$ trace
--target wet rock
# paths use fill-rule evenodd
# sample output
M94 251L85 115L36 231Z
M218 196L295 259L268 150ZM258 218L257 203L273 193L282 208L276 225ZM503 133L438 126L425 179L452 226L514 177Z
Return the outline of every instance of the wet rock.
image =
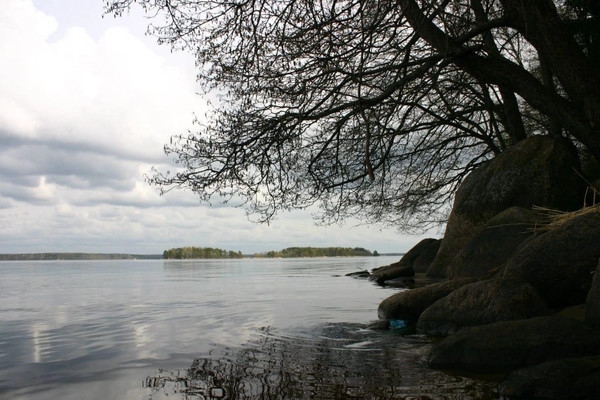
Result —
M583 213L574 213L572 217L556 227L529 240L520 247L507 262L502 276L509 278L525 280L535 287L550 308L559 308L584 303L592 281L592 272L596 268L600 254L600 206Z
M390 324L388 320L377 320L379 321L374 321L368 324L367 324L366 328L368 329L375 330L387 330L390 328Z
M454 291L447 296L435 302L422 313L417 324L417 332L431 336L445 336L451 334L464 327L483 325L495 322L524 319L544 315L548 315L550 311L535 289L526 282L492 279L466 285Z
M386 280L383 282L383 286L386 286L398 288L413 288L415 285L415 279L411 277L398 277L400 278L389 279L391 280Z
M374 281L381 285L386 281L398 278L414 277L415 273L414 269L410 266L398 262L387 266L382 267L372 271L369 279Z
M600 336L596 330L577 320L552 316L548 316L523 320L499 322L487 325L463 329L435 344L427 357L428 364L434 368L447 369L447 368L477 372L501 372L557 359L600 355Z
M450 279L461 277L472 277L487 278L497 272L523 241L533 235L534 228L541 217L529 209L521 207L512 207L501 212L489 220L481 232L475 235L458 253L449 264L447 274Z
M492 217L502 211L515 206L530 208L534 205L563 210L573 210L579 208L585 189L583 182L574 171L580 165L576 149L566 140L544 136L532 136L516 144L468 175L458 189L442 243L435 259L428 270L428 276L445 277L454 256L476 235L481 232Z
M595 271L591 288L588 293L586 302L585 311L585 322L588 324L597 328L600 328L600 260Z
M436 255L442 239L427 238L420 241L403 256L399 262L401 264L413 267L416 273L422 273L426 272Z
M361 270L361 271L354 272L346 274L345 276L347 276L357 278L367 278L371 275L369 271L365 270Z
M432 304L441 298L445 297L453 291L476 280L468 277L467 279L459 279L429 284L429 285L415 289L402 291L391 296L382 301L378 308L378 317L385 320L392 319L402 319L417 320L423 311Z
M499 386L499 394L510 399L541 399L564 400L577 400L600 399L600 357L586 357L582 358L572 358L546 362L538 365L521 369L511 372Z

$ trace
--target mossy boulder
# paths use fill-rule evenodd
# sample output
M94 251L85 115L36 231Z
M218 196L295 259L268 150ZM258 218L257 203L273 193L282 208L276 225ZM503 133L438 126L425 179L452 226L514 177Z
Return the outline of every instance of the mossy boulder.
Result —
M588 324L597 328L600 328L600 260L595 271L591 288L588 293L586 302L585 311L585 322Z
M499 393L503 398L518 399L579 400L600 399L600 356L592 357L572 358L550 361L537 365L516 370L510 373L499 385Z
M453 369L476 372L503 372L552 360L567 358L600 355L600 336L596 330L577 320L552 316L544 316L525 320L507 321L463 329L435 344L426 358L431 367L442 369Z
M417 332L431 336L446 336L466 327L489 324L500 321L517 320L539 316L548 315L550 311L535 289L526 282L500 279L493 279L473 283L464 286L435 302L422 313L417 323Z
M584 303L592 282L592 273L597 266L600 255L600 207L594 207L559 217L562 223L522 244L508 261L502 275L507 278L525 280L535 287L550 308L560 308Z
M506 209L516 206L530 208L534 205L562 210L573 210L579 208L585 191L584 181L574 172L579 168L579 160L577 152L573 145L565 139L542 136L532 136L514 145L468 175L462 183L457 191L442 243L436 257L427 273L431 277L445 277L449 266L456 255L472 238L483 230L491 218Z
M403 319L416 321L424 310L441 298L445 297L453 291L467 284L474 282L476 280L468 277L467 279L459 279L435 283L415 289L402 291L391 296L382 301L378 308L378 317L381 319Z
M490 277L499 270L522 242L533 235L535 226L540 221L540 216L531 210L523 207L510 207L491 218L480 232L470 239L451 261L448 267L447 274L450 279L461 277L474 277L483 278Z

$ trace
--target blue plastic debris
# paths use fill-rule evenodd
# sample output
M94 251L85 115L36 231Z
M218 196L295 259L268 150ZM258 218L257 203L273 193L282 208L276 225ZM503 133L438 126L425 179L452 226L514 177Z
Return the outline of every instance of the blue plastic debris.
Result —
M409 327L409 322L408 320L398 319L390 319L389 321L390 327L396 329L400 329Z

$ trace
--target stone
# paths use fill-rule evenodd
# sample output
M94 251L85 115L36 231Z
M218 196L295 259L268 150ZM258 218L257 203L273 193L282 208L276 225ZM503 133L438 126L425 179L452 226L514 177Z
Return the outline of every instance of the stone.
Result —
M537 365L520 369L512 372L501 382L498 388L499 393L503 398L518 399L529 399L536 398L558 400L577 400L600 399L600 357L583 357L581 358L573 358L550 361Z
M600 207L589 208L587 212L581 211L573 214L571 218L564 217L565 222L523 243L507 262L502 275L507 278L525 280L535 288L550 307L555 309L584 303L592 282L592 273L597 266L600 255Z
M413 267L416 273L426 273L436 256L439 249L441 245L441 239L430 239L422 249L422 251L417 255L412 264Z
M349 273L348 272L345 276L356 278L366 278L370 277L371 274L366 270L360 270L362 271L358 271Z
M593 281L591 288L588 293L585 308L585 322L589 325L600 329L600 260L594 274Z
M483 229L466 244L449 263L447 273L449 279L461 277L468 277L489 278L499 270L522 242L533 235L534 229L540 217L531 210L521 207L511 207L501 212L489 220Z
M441 298L445 297L453 291L476 280L468 277L467 279L458 279L450 281L446 281L430 284L426 286L410 290L404 290L385 299L381 302L378 308L378 317L385 320L396 319L400 319L417 320L423 311L432 304Z
M477 282L466 285L454 291L447 296L435 302L422 313L417 323L417 332L431 336L446 336L466 327L489 324L494 322L524 319L544 315L548 315L550 311L535 289L526 282L509 280L493 279Z
M400 277L392 279L389 280L385 280L382 284L382 285L387 287L404 288L413 288L415 285L415 279L412 277Z
M600 336L597 331L584 323L573 319L553 316L545 316L523 320L499 322L482 326L465 328L435 344L427 355L427 363L432 367L440 369L455 369L465 371L488 373L503 372L548 361L566 358L600 355Z
M381 285L386 281L398 278L414 277L415 272L412 266L403 264L401 262L397 262L387 266L381 267L375 270L373 270L369 278L370 279Z
M470 173L463 181L457 191L442 243L435 259L426 274L433 277L446 277L447 269L455 255L477 234L482 231L490 219L502 211L515 206L530 208L534 205L561 210L573 210L579 208L585 191L584 181L574 172L579 166L579 159L575 147L565 139L542 136L533 136L521 141Z

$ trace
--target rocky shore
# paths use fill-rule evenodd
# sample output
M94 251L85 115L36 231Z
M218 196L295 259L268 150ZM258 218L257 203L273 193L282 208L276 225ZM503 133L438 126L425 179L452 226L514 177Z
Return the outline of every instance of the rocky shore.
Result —
M471 173L458 189L443 239L427 239L419 243L397 263L371 271L368 278L382 285L407 287L381 302L377 314L383 324L402 324L412 326L417 333L438 339L426 359L432 368L481 373L505 374L498 387L499 395L511 399L600 399L600 207L589 194L598 194L598 171L583 164L574 146L561 139L539 136L524 140Z

